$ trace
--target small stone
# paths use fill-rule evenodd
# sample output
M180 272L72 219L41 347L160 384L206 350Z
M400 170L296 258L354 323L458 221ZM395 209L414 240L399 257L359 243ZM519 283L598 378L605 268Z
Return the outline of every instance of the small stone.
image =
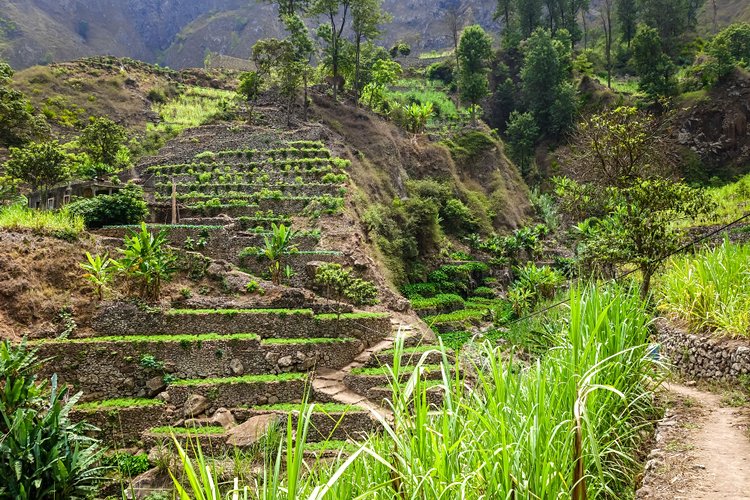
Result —
M203 413L207 410L210 405L209 401L204 396L197 394L191 394L187 399L184 405L183 411L185 416L192 417L199 415Z
M238 359L232 359L229 366L231 371L234 375L238 376L243 374L245 370L244 366L240 360Z
M169 403L170 399L171 399L169 393L166 391L159 393L155 398L162 401L166 403Z
M291 356L285 356L278 359L278 366L282 368L287 368L293 365L293 360Z
M277 396L271 395L269 396L268 397L268 404L276 404L279 402L279 398Z
M295 356L297 360L298 360L301 362L305 360L306 359L306 355L300 351L297 351Z
M265 357L266 361L271 364L274 365L278 363L280 355L278 353L272 352L268 352Z
M166 384L165 384L162 376L158 376L150 379L146 382L146 387L149 392L149 395L152 397L161 392L166 388Z
M235 427L237 424L234 416L231 411L225 408L218 408L210 420L211 424L220 425L225 429L229 429Z

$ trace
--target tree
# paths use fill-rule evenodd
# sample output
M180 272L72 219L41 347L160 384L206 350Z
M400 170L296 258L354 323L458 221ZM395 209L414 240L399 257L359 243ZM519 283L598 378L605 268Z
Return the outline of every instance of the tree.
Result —
M510 27L512 13L515 6L513 0L497 0L497 7L494 18L497 20L502 18L504 28L507 29Z
M467 27L462 34L458 49L459 73L459 84L462 100L470 105L472 118L472 122L476 127L476 108L479 103L489 92L489 83L487 73L487 64L492 52L492 40L479 25Z
M293 15L301 13L305 11L309 4L309 0L260 0L264 2L273 4L278 6L279 17L282 18L287 15Z
M80 147L90 158L95 166L101 164L111 167L118 167L118 155L125 144L127 137L126 129L105 117L92 118L92 119L82 132L78 140Z
M613 35L612 4L613 0L602 0L602 4L600 8L600 12L602 23L602 27L604 32L605 44L604 50L605 54L607 73L607 85L611 90L612 68L612 53Z
M467 12L468 6L463 4L462 0L446 0L440 4L440 11L444 13L444 17L443 22L450 35L453 44L456 67L460 67L459 54L459 47L461 31L465 24L465 16Z
M521 70L522 92L526 106L532 113L542 133L558 136L565 132L571 125L576 106L575 99L575 92L567 81L571 61L564 59L570 55L569 43L554 39L546 29L538 28L526 42L524 60Z
M291 44L292 48L291 60L286 63L289 64L288 71L293 72L300 71L304 89L303 104L303 120L307 121L308 109L308 95L310 64L314 50L313 42L309 35L309 31L300 16L296 14L290 14L283 17L283 23L289 34L288 39ZM290 96L289 96L291 103L295 99L297 90L290 85Z
M716 81L721 80L730 74L734 68L741 65L747 67L750 63L750 24L746 23L737 23L729 26L716 35L709 43L706 51L711 56L712 60L710 66L714 74L712 79Z
M584 258L595 265L637 265L643 274L642 295L646 297L653 274L664 257L679 245L682 233L676 222L687 217L694 217L708 212L711 206L706 195L681 183L676 176L676 166L679 159L674 141L664 122L630 107L619 107L614 110L595 115L580 124L571 141L570 154L560 162L582 185L574 181L558 182L559 194L566 199L559 205L565 210L574 211L580 216L583 206L589 229L584 234Z
M695 26L698 12L704 0L638 0L637 8L641 20L649 26L657 30L664 50L671 56L675 56L679 51L681 37L691 28Z
M537 29L540 25L542 10L542 5L541 0L515 0L515 11L518 17L518 21L522 38L525 39L531 36L535 29Z
M615 15L622 38L625 42L628 50L630 50L632 41L636 33L638 16L637 5L637 0L615 0Z
M324 16L328 18L329 25L322 25L318 31L318 36L327 44L326 51L332 71L334 100L337 96L337 91L340 86L338 82L340 78L339 70L341 50L341 44L343 32L346 26L350 7L353 0L313 0L307 15L313 17Z
M305 67L307 63L300 62L300 53L290 40L280 40L271 38L258 41L253 47L253 57L260 71L271 76L273 81L278 87L282 96L286 98L286 111L287 125L291 123L292 112L297 95L307 71Z
M325 289L326 296L339 300L345 300L357 306L368 305L374 305L377 301L378 291L376 286L372 283L357 277L350 268L345 268L339 264L333 263L326 263L317 268L315 275L315 284Z
M251 71L240 74L240 81L237 92L241 96L246 100L250 107L249 111L250 121L252 124L254 109L261 92L262 79L258 71Z
M386 59L379 59L374 64L372 69L370 81L363 89L363 97L368 100L368 106L373 109L380 109L385 100L385 91L388 86L396 82L402 73L402 67L398 62Z
M57 141L49 142L31 143L22 148L10 148L10 158L5 165L6 175L29 185L33 191L41 190L45 200L49 189L55 185L68 179L73 166L73 157L64 151Z
M365 39L371 41L381 36L381 31L380 26L391 21L392 17L382 9L382 0L353 0L351 9L352 19L352 30L354 34L355 56L355 72L354 81L355 101L358 102L363 85L360 72L361 62L362 43Z
M39 139L49 134L49 128L42 116L35 115L33 107L22 93L10 88L9 83L14 73L12 69L7 63L0 61L0 144L7 146L20 146L32 140Z
M603 187L612 186L620 188L631 185L638 179L650 179L675 176L680 159L677 145L672 137L668 127L669 122L640 111L633 107L622 106L599 114L592 115L580 123L571 139L569 153L563 161L569 172L574 178Z
M670 58L662 49L662 39L655 28L640 26L633 41L633 60L635 68L639 76L639 88L653 99L673 96L677 90L677 84L675 78L676 67Z
M508 153L510 158L518 167L525 178L530 172L534 156L534 150L535 144L539 136L539 129L532 114L528 112L524 113L517 111L513 111L510 116L507 126L506 133L508 140Z

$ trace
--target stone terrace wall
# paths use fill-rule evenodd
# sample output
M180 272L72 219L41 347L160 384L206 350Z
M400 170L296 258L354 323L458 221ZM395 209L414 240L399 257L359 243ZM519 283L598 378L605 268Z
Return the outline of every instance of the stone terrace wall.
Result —
M214 333L221 334L256 333L265 338L311 338L354 337L369 343L377 341L388 336L391 329L390 318L385 315L376 317L329 319L321 320L311 314L259 314L255 313L217 314L211 312L198 314L167 314L146 312L131 304L123 303L114 303L103 306L92 321L92 325L98 333L105 336L124 335L171 334L169 335Z
M658 334L657 338L661 345L662 353L681 374L692 379L698 379L720 381L735 381L739 376L750 373L750 342L731 339L723 339L704 334L691 334L661 319L657 324Z
M121 342L50 342L37 345L40 357L53 359L44 370L46 377L56 373L62 382L71 384L84 391L86 400L128 397L152 397L164 389L163 376L169 374L179 379L193 379L234 376L249 374L267 374L287 372L305 372L315 367L339 369L350 363L365 347L359 340L339 341L328 344L277 344L261 345L257 340L215 340L172 342L157 341ZM143 367L141 360L146 353L163 365L163 369Z

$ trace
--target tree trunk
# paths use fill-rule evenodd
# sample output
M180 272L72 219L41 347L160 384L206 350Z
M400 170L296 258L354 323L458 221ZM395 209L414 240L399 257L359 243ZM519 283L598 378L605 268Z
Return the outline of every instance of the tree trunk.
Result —
M640 288L640 295L641 299L645 301L648 297L650 289L651 280L654 273L653 268L648 265L642 265L641 268L642 278L642 282Z
M585 8L581 10L582 23L584 36L584 50L588 50L588 34L586 18L586 10Z
M357 34L356 39L355 73L354 89L355 99L355 105L359 107L360 89L360 84L361 44L361 34Z
M308 68L306 67L303 73L304 100L303 105L303 121L306 122L308 118Z

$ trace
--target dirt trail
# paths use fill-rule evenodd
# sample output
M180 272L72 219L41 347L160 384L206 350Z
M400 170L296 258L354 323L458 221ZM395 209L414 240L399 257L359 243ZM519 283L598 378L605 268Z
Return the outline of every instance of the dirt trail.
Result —
M649 457L642 489L638 493L638 498L660 500L704 500L714 499L729 500L750 499L750 440L747 433L748 414L747 409L722 406L721 396L692 387L669 383L665 389L671 404L657 434L656 448Z

